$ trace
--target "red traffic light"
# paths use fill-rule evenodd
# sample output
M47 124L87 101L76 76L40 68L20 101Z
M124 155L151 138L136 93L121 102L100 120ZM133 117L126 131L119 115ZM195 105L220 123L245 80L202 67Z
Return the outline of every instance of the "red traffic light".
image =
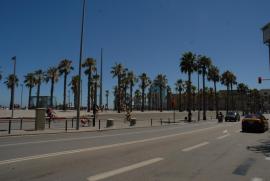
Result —
M261 84L262 82L262 78L260 77L258 77L258 83Z

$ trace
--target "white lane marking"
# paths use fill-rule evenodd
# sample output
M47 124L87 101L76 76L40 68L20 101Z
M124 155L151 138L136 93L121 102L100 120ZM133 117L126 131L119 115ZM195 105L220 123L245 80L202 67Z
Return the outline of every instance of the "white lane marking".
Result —
M252 181L263 181L263 179L261 178L255 177L250 180Z
M224 134L228 133L228 130L224 130L223 132Z
M266 157L265 159L269 161L270 161L270 157Z
M120 174L137 169L148 165L153 164L155 163L163 160L163 158L157 158L153 159L141 162L128 166L113 170L96 175L88 177L87 180L90 181L98 181L104 179Z
M184 135L192 134L198 132L200 132L217 128L221 127L218 124L217 126L213 126L211 127L194 130L180 133L176 134L173 134L164 136L156 137L145 139L132 141L119 143L108 145L99 146L81 149L70 150L66 151L51 153L38 155L23 157L5 160L0 161L0 165L8 164L13 163L30 160L39 159L58 156L71 154L89 151L94 151L98 150L111 148L129 145L135 144L148 142L160 140L174 137Z
M204 146L209 144L209 142L204 142L199 144L183 149L182 150L183 152L187 152L200 147Z
M182 126L189 126L187 125L183 125L180 127L166 128L153 130L147 131L141 131L129 133L125 133L115 134L108 135L108 134L96 136L86 137L70 138L56 139L52 140L36 141L29 142L17 143L4 144L0 145L0 147L17 146L31 144L39 144L43 143L58 142L67 141L82 140L91 139L100 138L113 137L117 136L132 135L146 133L151 133L163 131L179 129L180 128L182 128ZM199 125L194 125L197 126Z
M231 135L229 134L228 134L221 136L217 137L218 140L223 139Z

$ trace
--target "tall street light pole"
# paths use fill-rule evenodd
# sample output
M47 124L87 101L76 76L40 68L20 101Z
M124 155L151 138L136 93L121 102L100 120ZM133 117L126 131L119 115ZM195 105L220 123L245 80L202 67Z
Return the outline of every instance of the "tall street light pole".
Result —
M81 22L81 28L80 45L80 49L79 66L79 73L78 90L77 107L77 114L76 125L76 129L79 130L80 116L80 108L81 102L80 104L81 91L80 93L81 85L81 71L82 59L83 43L84 26L85 10L85 8L86 0L83 0L83 8Z
M21 99L20 106L22 110L23 95L23 84L20 84L21 88Z
M103 50L101 47L101 60L100 75L100 95L99 106L101 107L103 103L102 104L103 100L102 101L103 93Z
M15 88L16 74L16 56L14 56L13 58L12 56L12 61L14 61L13 74L13 81L12 88L13 86L12 91L12 98L13 96L12 103L12 115L11 116L13 119L14 115L14 106L15 92Z

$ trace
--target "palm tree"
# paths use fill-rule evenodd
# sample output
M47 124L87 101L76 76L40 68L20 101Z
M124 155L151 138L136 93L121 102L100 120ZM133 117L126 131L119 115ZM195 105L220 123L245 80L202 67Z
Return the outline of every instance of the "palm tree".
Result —
M123 102L125 107L126 107L126 109L129 104L129 102L127 98L127 92L129 84L128 76L127 73L128 69L124 69L122 76L121 83L121 85L123 89L122 92L123 90L123 100L124 98Z
M75 69L72 66L72 61L65 59L61 61L58 66L59 71L60 75L64 75L64 85L63 100L63 110L66 110L66 90L67 78L68 74L72 71L71 70Z
M58 81L59 77L59 73L58 68L54 67L50 67L47 71L46 75L45 80L48 84L49 81L51 81L50 99L50 107L51 107L55 106L53 104L54 88L55 83Z
M96 60L92 58L87 58L83 64L82 63L82 67L86 68L85 72L84 72L88 77L88 84L87 101L87 112L90 112L91 108L91 85L92 75L96 70Z
M231 96L231 106L234 111L235 109L235 105L233 97L233 85L237 85L236 78L236 77L231 71L230 74L231 72L230 77L230 82Z
M24 82L26 87L30 88L29 89L28 105L28 110L30 107L30 103L32 94L32 90L33 88L36 84L35 78L35 74L33 73L28 73L25 77L24 75L25 79Z
M172 105L171 107L172 103L172 91L170 86L168 84L166 88L167 92L166 95L167 93L167 98L166 96L167 100L167 110L171 110Z
M216 87L216 83L220 81L219 69L215 66L213 66L213 65L209 67L208 73L208 77L207 77L209 81L213 81L214 85L214 88L215 102L216 118L218 118L218 114L219 110L218 101L218 99L219 101Z
M160 112L164 111L163 110L163 101L162 97L163 93L163 89L166 88L167 82L167 80L166 75L160 74L158 74L154 81L154 83L159 89L160 105Z
M141 104L142 100L142 95L140 91L141 90L136 90L134 94L135 94L134 97L134 105L137 110L141 109L140 108L140 106L142 103Z
M7 77L5 82L4 83L6 84L7 88L11 90L10 94L11 92L10 105L10 109L14 108L13 107L14 98L14 94L13 94L15 86L17 87L18 85L19 80L18 79L16 75L12 74Z
M134 71L129 71L127 74L127 80L129 84L130 91L129 95L130 93L129 98L129 109L132 113L132 104L133 92L133 88L135 84L138 80L133 72Z
M107 111L108 107L108 100L109 94L109 90L106 90L105 92L106 100L106 104L105 108Z
M93 90L92 96L93 100L92 99L93 106L91 107L95 108L96 105L97 107L97 88L100 87L100 81L99 83L100 79L100 76L97 74L93 75L93 76L91 80L91 83L95 85L96 86L92 86Z
M40 100L39 102L40 96L40 90L41 84L44 79L44 72L40 69L36 71L35 70L34 75L35 85L39 86L37 88L37 92L36 107L38 108L40 105Z
M183 54L180 61L180 68L181 72L189 74L188 75L188 84L187 88L188 96L188 121L191 122L191 115L192 117L191 110L191 75L196 69L196 65L195 61L196 59L196 55L191 52L187 52Z
M195 110L195 102L196 92L196 88L197 90L196 86L192 85L191 87L192 99L192 106L194 112Z
M78 75L77 76L73 76L71 82L70 81L69 86L71 86L71 90L72 90L74 97L74 108L76 109L78 105L77 106L78 101L78 97L79 85L79 81L80 79Z
M202 67L199 60L201 60L198 58L202 56L199 55L196 59L196 66L195 66L197 74L197 84L198 90L197 99L198 115L198 119L196 120L200 121L200 117L201 105L201 100L200 85L200 74L202 74Z
M176 91L178 91L178 100L179 104L178 102L179 107L178 105L179 112L183 111L182 110L182 105L181 107L182 103L182 95L181 95L184 88L183 80L182 79L178 79L175 84L176 88Z
M227 92L226 99L226 111L228 114L228 108L229 104L228 100L229 102L229 90L230 82L231 72L227 71L225 71L221 76L221 84L225 85L227 89L226 92Z
M118 103L117 98L118 87L116 86L113 87L114 101L114 110L115 110L119 109L117 107L117 101Z
M150 79L147 75L146 73L142 73L139 77L139 78L141 82L140 86L142 91L142 98L141 111L144 112L145 98L145 89L151 84L151 80Z
M121 82L124 71L124 69L123 65L119 63L120 64L116 63L115 66L112 67L111 74L113 75L113 79L115 77L117 77L117 90L116 94L117 108L118 113L122 112L121 111L121 94L120 96L121 92Z
M199 67L201 67L202 72L203 84L203 120L206 120L206 105L205 90L205 76L207 75L208 71L209 68L212 63L211 59L209 57L203 56L199 56L198 59L199 57L198 61Z
M245 107L244 102L246 98L246 95L248 91L248 86L246 84L242 83L240 83L239 85L238 83L237 90L241 97L241 105L242 115L244 115L245 111Z

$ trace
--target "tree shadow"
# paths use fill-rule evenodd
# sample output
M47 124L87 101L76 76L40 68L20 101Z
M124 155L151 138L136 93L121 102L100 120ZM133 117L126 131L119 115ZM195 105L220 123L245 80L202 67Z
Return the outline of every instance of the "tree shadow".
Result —
M265 155L266 157L270 157L270 140L264 140L260 142L260 144L252 146L247 146L247 150L252 151L256 153L261 153Z

